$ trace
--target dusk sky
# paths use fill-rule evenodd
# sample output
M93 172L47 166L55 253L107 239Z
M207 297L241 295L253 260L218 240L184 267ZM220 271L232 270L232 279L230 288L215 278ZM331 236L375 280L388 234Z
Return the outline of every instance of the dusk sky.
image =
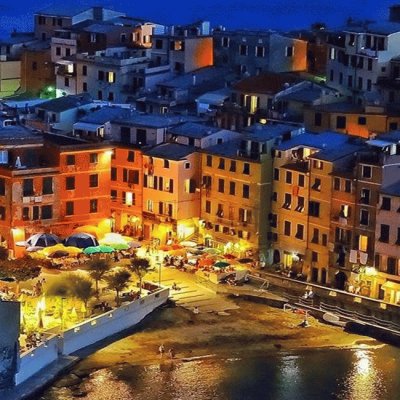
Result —
M307 27L313 22L322 21L333 27L342 24L349 16L374 19L385 19L388 15L388 7L393 4L394 0L382 0L378 2L371 0L363 0L352 1L338 0L334 2L330 0L272 0L268 1L226 0L193 0L185 2L181 0L137 2L136 4L129 0L80 1L74 0L69 0L68 4L80 4L85 3L89 5L100 3L128 13L134 16L152 19L161 23L183 23L201 19L210 20L213 25L223 25L234 28L270 28L287 29ZM31 0L22 0L14 3L4 3L0 7L1 12L0 23L2 32L14 29L28 29L31 23L32 13L52 4L58 4L60 0L53 1Z

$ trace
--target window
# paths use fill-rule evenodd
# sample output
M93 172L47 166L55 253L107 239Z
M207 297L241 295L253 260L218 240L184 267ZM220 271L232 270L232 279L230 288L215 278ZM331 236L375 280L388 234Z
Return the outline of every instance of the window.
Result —
M391 198L389 197L382 197L382 199L381 210L385 210L390 211L391 207Z
M323 168L323 162L319 160L313 160L313 168L316 169L322 170Z
M313 217L319 217L320 213L320 203L315 201L310 201L309 204L309 215Z
M312 190L313 189L317 191L321 191L321 179L317 178L316 177L312 186Z
M70 82L68 77L65 77L64 80L64 85L65 87L69 87L69 82Z
M23 182L23 196L33 196L34 194L34 192L33 179L24 179Z
M46 205L41 207L41 219L52 219L52 206L50 205Z
M379 241L381 242L388 243L389 241L390 230L390 226L385 224L381 224L380 229L380 234Z
M352 75L348 75L348 82L347 84L350 89L353 85L353 77Z
M337 116L336 119L336 129L346 129L346 117L344 116Z
M250 164L248 163L244 163L243 168L243 174L249 175L250 173Z
M272 201L276 202L277 200L277 192L276 191L272 193Z
M366 125L366 117L360 116L358 118L358 124L361 125Z
M248 46L244 44L240 44L239 47L239 54L242 55L247 55L248 47Z
M74 202L72 201L67 201L66 204L66 214L67 216L74 215Z
M121 43L125 43L126 41L126 35L125 33L121 33L120 38Z
M333 181L333 186L334 190L339 191L340 191L340 178L336 177L335 177Z
M96 213L98 210L98 200L96 199L91 199L89 205L89 212L92 213Z
M397 230L397 238L395 243L396 245L400 245L400 227L398 227Z
M291 203L292 197L290 193L285 193L284 198L284 203L282 207L286 209L290 209L291 207Z
M82 90L83 92L87 92L87 82L83 82L82 85Z
M225 160L222 158L220 158L219 161L218 169L220 169L224 170L225 168Z
M114 93L113 92L109 92L108 97L108 101L114 101Z
M96 153L90 153L90 163L94 164L97 163L98 163L98 154Z
M323 246L327 246L328 238L327 234L322 234L322 244Z
M294 50L293 46L286 46L285 51L285 56L288 57L292 57L294 52Z
M121 143L126 144L130 144L131 142L131 132L129 127L121 126L120 129L120 139Z
M243 184L243 192L242 197L248 199L249 199L250 195L250 189L249 185L245 184Z
M45 195L49 194L53 194L53 178L51 177L44 177L42 183L43 187L42 188L42 194Z
M40 212L39 206L33 206L32 213L32 220L38 220L39 218L39 210Z
M67 155L66 158L66 165L75 165L75 155Z
M315 228L313 230L313 235L311 241L312 243L317 244L319 243L319 229Z
M211 155L207 155L206 160L206 166L211 167L212 167L212 157Z
M295 209L295 211L299 212L303 212L304 210L304 197L300 196L299 195L297 205Z
M396 266L396 259L392 257L388 257L387 260L387 269L386 271L388 274L397 275Z
M22 219L25 221L30 219L29 212L29 207L23 207L22 212Z
M5 178L0 178L0 196L4 196L5 194Z
M0 206L0 220L5 220L6 216L6 208L4 206Z
M96 43L97 39L97 37L96 33L91 33L90 36L90 42L92 43Z
M370 190L368 189L363 188L362 190L361 188L361 196L360 201L362 204L366 204L366 205L370 204Z
M255 53L256 57L264 57L265 53L265 49L264 46L256 46L255 49Z
M224 193L224 181L225 183L224 179L218 179L218 192L223 193Z
M133 151L128 151L128 155L127 160L129 162L134 162L135 160L135 152Z
M232 172L236 172L236 161L232 160L231 160L230 164L230 168L229 171Z
M56 56L61 56L61 47L56 47Z
M66 190L74 190L75 188L75 177L71 177L73 176L69 177L66 177L66 187L65 185Z
M339 216L342 218L348 218L350 217L350 213L351 207L350 209L349 205L341 205L341 210Z
M303 174L299 174L298 177L298 186L300 187L304 187L305 185L305 176Z
M100 81L104 81L105 77L105 72L101 70L99 70L98 73L98 80Z
M312 251L311 257L311 261L314 262L318 262L318 253L314 251Z
M93 174L89 176L89 187L93 188L94 187L98 187L98 182L99 182L98 178L98 174Z
M280 173L279 175L279 170L278 168L274 168L274 178L273 176L274 180L275 180L279 181L279 177Z
M84 65L82 67L82 74L83 76L87 76L87 67L88 66Z
M363 210L363 208L360 212L360 225L368 226L369 224L369 212L367 210Z
M37 70L37 62L35 61L33 62L32 63L32 70L35 71Z
M228 48L229 47L229 43L230 41L229 37L222 37L221 40L221 46L225 48Z
M230 182L229 190L229 194L231 195L235 195L235 182Z
M190 162L185 162L184 165L185 170L186 169L190 169L191 165Z
M163 41L161 39L157 39L155 42L155 48L158 49L162 49L163 47Z
M110 83L115 83L116 77L116 73L111 71L107 73L107 82Z
M111 181L116 181L117 179L117 168L115 167L111 167Z
M362 166L362 177L365 178L370 179L372 176L372 167L370 166Z
M207 213L211 213L211 202L208 200L206 200L205 205L205 212Z
M153 200L147 200L147 211L152 212L153 212L153 207L154 205Z
M286 171L286 175L285 180L286 183L291 184L292 182L292 172L290 171Z
M291 232L291 222L289 221L284 221L284 235L286 236L290 236Z
M303 240L304 234L304 226L301 224L297 224L297 229L295 237L298 239Z
M117 199L117 190L111 190L110 193L111 201L116 201Z
M345 192L350 193L351 193L351 190L352 184L350 180L345 180Z

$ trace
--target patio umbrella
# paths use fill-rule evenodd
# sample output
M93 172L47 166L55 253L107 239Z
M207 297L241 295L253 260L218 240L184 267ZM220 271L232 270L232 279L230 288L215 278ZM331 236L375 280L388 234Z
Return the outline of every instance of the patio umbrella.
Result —
M87 255L100 253L100 251L99 246L88 246L90 247L86 247L83 251L83 253Z
M101 253L111 253L115 251L115 249L113 247L105 245L99 245L98 247Z
M102 243L102 245L106 245L114 249L115 250L127 250L131 247L126 243Z
M64 240L65 247L66 246L72 246L80 248L86 248L92 246L98 246L98 242L96 238L92 235L85 233L74 233Z
M217 268L224 268L230 266L230 264L226 262L222 261L217 261L219 262L216 262L213 266Z
M198 246L197 245L197 243L192 241L183 241L179 243L181 244L180 245L184 246L185 247L190 247L190 248Z
M214 264L214 260L210 258L203 258L199 260L199 266L210 266Z
M40 251L44 249L44 247L38 246L30 246L26 248L26 251L29 252L35 252Z
M142 246L141 243L133 241L129 241L131 242L128 242L129 247L133 249L140 248Z
M172 247L168 245L160 245L158 249L162 251L168 251L172 250Z
M92 225L84 225L74 229L74 232L79 233L86 233L91 235L97 238L97 239L103 236L101 229L96 226Z
M183 248L183 246L179 244L174 244L171 246L173 250L178 250Z
M69 255L76 255L82 253L83 251L82 249L77 247L71 246L64 246L64 250L67 251L68 251Z
M34 246L47 247L55 245L59 243L61 243L61 239L56 235L48 233L39 233L31 236L26 242L28 246Z
M205 252L209 254L221 254L222 252L222 251L216 248L208 248L204 249Z

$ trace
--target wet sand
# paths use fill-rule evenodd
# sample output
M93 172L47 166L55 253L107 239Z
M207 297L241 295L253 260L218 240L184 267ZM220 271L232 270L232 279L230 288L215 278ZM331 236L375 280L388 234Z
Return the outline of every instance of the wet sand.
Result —
M305 316L296 313L238 299L239 309L230 311L227 315L219 315L212 313L201 313L197 314L179 307L169 307L158 310L144 320L133 334L115 342L97 351L78 364L77 370L83 372L128 363L132 365L147 365L158 364L164 360L169 360L167 352L170 347L174 349L176 362L190 358L207 356L218 357L231 357L290 350L324 348L328 347L349 348L368 345L375 346L381 344L373 339L345 332L341 328L325 324L310 316L308 320L310 326L305 328L300 326ZM157 350L162 343L167 353L161 358Z

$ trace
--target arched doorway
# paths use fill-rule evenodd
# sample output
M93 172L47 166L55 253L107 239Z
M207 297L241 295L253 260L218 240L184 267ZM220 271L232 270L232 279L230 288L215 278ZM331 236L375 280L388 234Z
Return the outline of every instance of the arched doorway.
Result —
M345 273L341 271L337 271L335 275L335 287L340 290L344 290L346 281L347 281L347 277Z

